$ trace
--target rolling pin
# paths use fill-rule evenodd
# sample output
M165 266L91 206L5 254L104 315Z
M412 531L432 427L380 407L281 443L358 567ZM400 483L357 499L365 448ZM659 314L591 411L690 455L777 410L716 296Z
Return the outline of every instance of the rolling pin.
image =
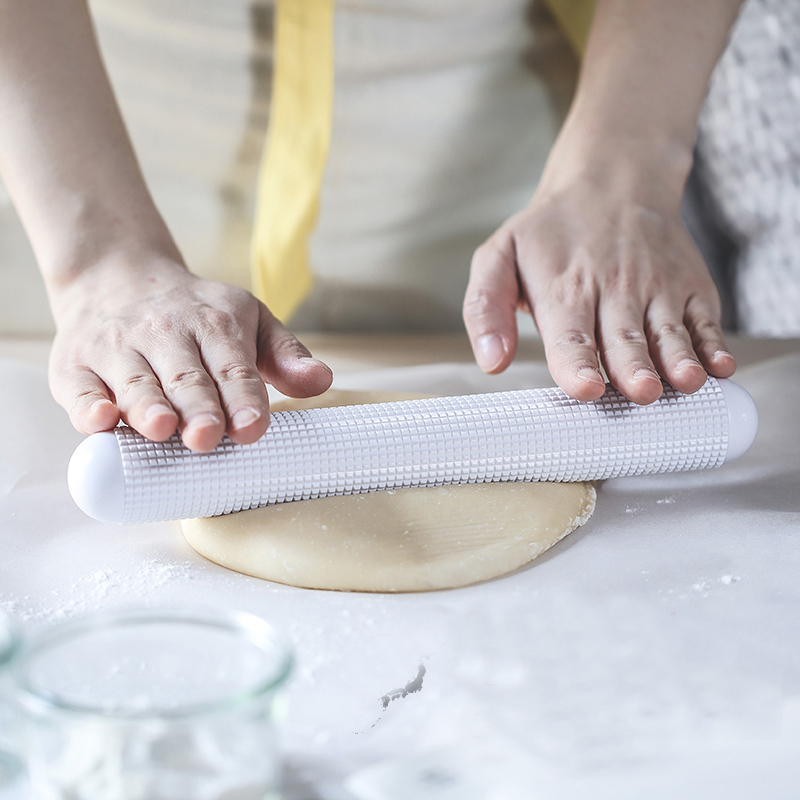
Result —
M751 446L757 432L757 411L749 394L735 382L710 378L697 393L685 395L665 385L664 395L652 405L637 406L610 386L600 400L586 403L574 400L557 388L525 390L274 413L267 433L253 445L236 445L226 438L212 453L195 453L184 446L177 435L162 443L149 441L127 426L90 436L77 447L68 466L68 484L75 502L86 514L101 521L129 524L219 515L260 506L303 499L412 487L499 481L579 481L715 467L739 457Z

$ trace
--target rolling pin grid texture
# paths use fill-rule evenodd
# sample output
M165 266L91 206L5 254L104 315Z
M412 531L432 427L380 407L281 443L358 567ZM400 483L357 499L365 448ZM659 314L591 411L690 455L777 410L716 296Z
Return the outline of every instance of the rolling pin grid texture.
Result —
M406 487L501 481L577 481L720 466L725 458L730 430L724 395L716 381L710 378L703 390L686 396L666 386L663 398L649 406L635 406L610 387L604 397L594 403L577 402L558 389L541 389L274 413L268 433L253 445L236 445L226 439L213 453L192 453L175 436L162 444L148 441L127 427L116 429L125 479L124 524L217 515L292 500Z

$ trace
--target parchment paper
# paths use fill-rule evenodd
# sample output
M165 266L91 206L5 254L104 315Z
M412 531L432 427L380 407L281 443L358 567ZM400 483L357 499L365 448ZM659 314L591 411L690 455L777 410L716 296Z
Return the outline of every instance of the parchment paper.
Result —
M226 571L192 553L174 523L121 528L91 521L73 505L64 482L67 460L80 439L49 395L44 369L20 361L0 360L0 418L3 422L0 468L0 606L28 629L97 608L176 605L238 607L273 619L292 639L298 657L284 739L288 765L287 798L353 798L342 784L349 774L380 762L409 769L432 762L452 771L479 769L486 786L505 788L504 798L754 798L795 800L800 782L800 477L798 399L800 354L749 365L736 376L758 403L761 425L755 445L741 460L715 471L612 480L600 485L594 519L529 566L508 577L465 589L418 595L382 596L308 591L268 583ZM543 363L518 364L498 380L463 363L350 374L338 387L456 393L551 384ZM491 797L473 780L474 797Z

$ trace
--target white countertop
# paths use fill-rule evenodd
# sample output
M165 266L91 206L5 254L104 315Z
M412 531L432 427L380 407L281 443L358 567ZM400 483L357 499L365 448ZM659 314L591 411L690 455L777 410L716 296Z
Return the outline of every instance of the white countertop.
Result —
M284 739L288 767L287 798L333 800L354 797L342 785L348 774L388 759L409 779L427 774L429 794L417 789L374 797L490 798L479 784L508 785L504 798L572 799L703 798L795 800L800 780L800 426L796 408L800 374L800 344L737 341L734 350L744 364L736 376L758 403L761 426L755 445L741 460L714 471L610 480L599 486L595 517L532 564L505 578L454 591L395 596L320 592L281 586L226 571L192 552L175 523L120 528L91 521L73 505L64 482L67 460L80 439L46 389L46 343L0 342L0 408L4 430L0 463L0 606L28 629L98 608L184 604L247 609L275 622L293 641L298 659ZM314 351L334 365L340 388L396 388L447 393L551 385L538 345L532 341L506 376L487 378L469 363L463 341L450 338L404 340L307 337ZM420 663L426 668L421 689L382 707L381 697L417 678ZM469 790L442 778L447 771L460 772ZM400 779L385 778L398 792Z

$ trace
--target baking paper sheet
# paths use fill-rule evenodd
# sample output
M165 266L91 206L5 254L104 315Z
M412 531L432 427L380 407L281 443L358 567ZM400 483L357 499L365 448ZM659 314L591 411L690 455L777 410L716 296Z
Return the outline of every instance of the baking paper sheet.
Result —
M528 567L502 579L448 592L392 596L319 592L279 586L229 572L200 558L184 543L177 522L120 528L91 521L73 505L64 482L67 459L80 439L49 395L44 369L16 361L1 362L0 406L3 430L0 466L0 606L29 629L97 608L181 605L245 608L278 623L294 642L298 659L284 739L288 766L287 798L333 800L358 796L343 786L364 787L363 769L393 769L399 758L425 765L440 752L442 764L455 769L475 748L528 754L529 764L519 771L519 796L549 800L702 797L796 799L800 778L800 427L797 409L800 354L754 364L736 374L757 402L762 426L753 448L743 459L714 471L610 480L600 485L595 517ZM544 364L519 364L499 378L484 377L474 366L442 364L348 375L338 387L452 393L551 385ZM421 689L383 704L382 697L418 676L420 663L426 667Z

